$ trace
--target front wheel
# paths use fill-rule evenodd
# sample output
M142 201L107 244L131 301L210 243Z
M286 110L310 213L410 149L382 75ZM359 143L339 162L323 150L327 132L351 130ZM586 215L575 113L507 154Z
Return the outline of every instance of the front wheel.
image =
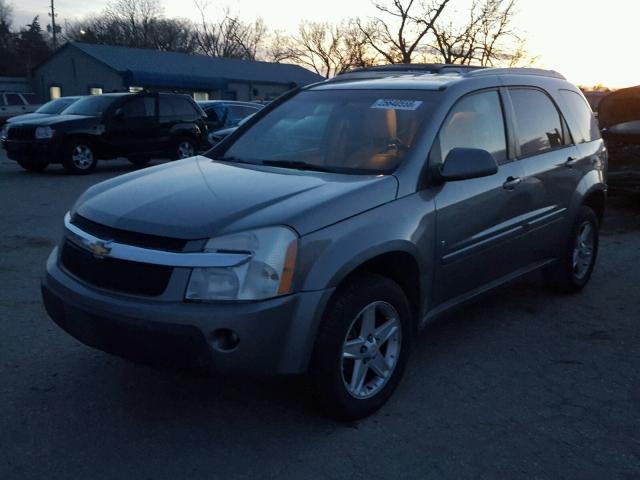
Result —
M332 416L344 420L354 420L372 414L385 403L397 386L404 371L410 348L412 336L412 326L410 308L404 292L396 283L381 275L364 275L356 278L340 289L326 311L317 337L310 369L310 377L318 400L324 410Z
M545 270L544 274L548 284L555 290L566 293L578 292L587 284L592 274L597 256L599 243L599 220L594 211L589 206L582 206L579 211L571 230L570 235L560 259L556 264Z
M87 174L94 170L97 164L97 158L95 154L93 146L88 141L80 139L82 140L72 140L65 145L62 162L64 169L73 174Z

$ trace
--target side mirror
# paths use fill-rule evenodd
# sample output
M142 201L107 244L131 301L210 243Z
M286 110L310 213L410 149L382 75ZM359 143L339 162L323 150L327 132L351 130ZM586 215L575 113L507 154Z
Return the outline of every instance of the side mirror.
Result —
M113 118L116 119L122 119L124 116L124 111L122 108L118 108L114 111Z
M440 178L444 181L456 181L484 177L498 173L498 165L492 154L485 150L468 148L454 148L448 154L440 170Z

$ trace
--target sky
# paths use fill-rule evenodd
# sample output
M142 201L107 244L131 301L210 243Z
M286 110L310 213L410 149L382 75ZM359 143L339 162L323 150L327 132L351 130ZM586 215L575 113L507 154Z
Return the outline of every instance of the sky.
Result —
M615 88L640 84L640 62L636 53L640 40L640 0L608 0L604 2L589 0L519 0L518 12L513 25L525 36L527 51L537 58L536 66L560 71L573 83L589 86L600 84ZM350 17L375 16L376 12L370 0L225 0L219 1L209 0L209 10L213 16L225 6L248 22L260 16L271 29L294 33L300 22L305 20L337 22ZM56 0L59 22L84 17L103 8L108 0ZM13 3L15 27L28 23L39 13L42 25L48 24L47 10L50 0L8 0ZM166 16L198 19L199 15L193 0L162 0ZM453 7L448 7L453 18L464 15L469 0L452 0Z

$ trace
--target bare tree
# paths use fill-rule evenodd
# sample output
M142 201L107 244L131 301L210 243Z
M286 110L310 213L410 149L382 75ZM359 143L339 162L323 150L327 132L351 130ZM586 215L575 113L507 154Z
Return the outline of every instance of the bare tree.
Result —
M474 0L468 13L467 22L457 26L453 21L442 18L433 25L433 42L431 46L432 50L443 63L474 64L485 66L492 66L496 64L511 65L523 63L527 57L523 39L519 35L512 26L517 3L517 0Z
M177 18L165 18L161 7L157 0L116 0L108 4L107 8L99 15L65 25L64 36L66 40L130 47L149 48L167 51L176 51L186 53L192 53L196 50L195 27L190 21Z
M411 63L421 47L450 0L424 0L420 1L412 0L393 0L389 3L374 3L375 7L384 18L371 18L367 21L358 20L357 25L364 36L370 48L377 52L387 63Z
M373 60L366 47L366 40L357 26L353 22L345 21L338 25L331 25L327 23L311 22L301 22L297 35L284 36L278 33L273 40L271 50L271 59L278 62L283 61L294 63L306 67L327 78L341 73L355 66L366 66L372 64Z
M201 20L196 29L196 39L199 51L206 55L212 56L238 58L255 60L264 40L267 32L266 26L262 20L258 19L252 23L243 22L238 16L232 16L227 9L220 20L207 20L207 4L199 1L195 0L196 5L200 12Z

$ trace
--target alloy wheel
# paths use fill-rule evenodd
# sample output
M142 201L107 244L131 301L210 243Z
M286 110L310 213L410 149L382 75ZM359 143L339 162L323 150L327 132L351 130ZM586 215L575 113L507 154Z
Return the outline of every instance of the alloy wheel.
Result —
M72 151L71 158L74 166L81 170L85 170L91 167L93 163L94 159L93 152L89 146L83 144L79 144L74 147Z
M183 141L179 143L178 148L178 155L180 159L183 159L188 158L194 156L195 152L195 149L192 143L188 141Z
M371 397L378 393L386 384L391 377L400 357L400 352L402 341L402 327L399 314L395 308L387 302L378 301L370 304L360 311L351 324L343 344L341 365L343 382L349 394L358 399L363 399Z
M595 244L594 225L590 222L586 221L581 224L577 234L574 246L572 261L573 270L575 277L579 280L583 279L588 273L593 261L594 248Z

